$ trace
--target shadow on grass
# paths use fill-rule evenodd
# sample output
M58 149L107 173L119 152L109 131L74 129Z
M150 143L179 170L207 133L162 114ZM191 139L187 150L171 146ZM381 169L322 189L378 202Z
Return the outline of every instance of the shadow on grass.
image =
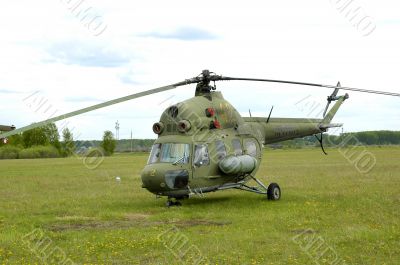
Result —
M186 205L189 206L201 205L210 204L220 204L225 202L229 202L233 200L234 199L232 196L226 195L225 196L211 197L212 196L208 197L200 198L196 197L188 199L183 200L181 201L184 207Z

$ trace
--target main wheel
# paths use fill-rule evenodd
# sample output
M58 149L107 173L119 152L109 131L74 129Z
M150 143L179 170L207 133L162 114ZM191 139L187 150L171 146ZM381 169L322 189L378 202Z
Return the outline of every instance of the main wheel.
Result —
M177 206L181 206L182 204L181 202L177 201L168 200L166 203L166 207Z
M174 202L169 200L168 200L165 205L167 206L165 207L170 207L174 205Z
M268 186L267 195L268 200L279 200L281 196L281 190L278 184L276 183L272 183Z

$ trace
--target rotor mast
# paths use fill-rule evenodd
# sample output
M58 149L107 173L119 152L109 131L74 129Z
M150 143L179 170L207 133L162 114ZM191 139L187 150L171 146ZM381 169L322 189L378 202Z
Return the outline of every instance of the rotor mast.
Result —
M200 80L196 86L195 95L196 96L207 96L210 94L211 90L216 90L215 81L214 79L214 86L210 85L212 79L215 75L214 73L209 71L210 70L203 70L201 74L199 75L201 76Z

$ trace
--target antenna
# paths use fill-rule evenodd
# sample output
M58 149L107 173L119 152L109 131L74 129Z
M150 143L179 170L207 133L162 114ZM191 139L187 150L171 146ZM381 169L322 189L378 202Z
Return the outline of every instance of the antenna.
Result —
M274 106L273 105L271 109L268 117L266 123L268 123L270 119Z
M116 136L116 140L119 140L119 133L120 125L118 119L117 122L115 124Z

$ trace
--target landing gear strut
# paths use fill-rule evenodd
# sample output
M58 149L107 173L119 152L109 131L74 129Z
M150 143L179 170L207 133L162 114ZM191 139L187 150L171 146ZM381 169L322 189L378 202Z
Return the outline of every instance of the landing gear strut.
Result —
M236 183L226 184L218 188L218 190L222 190L231 189L233 188L255 193L260 194L267 195L268 200L279 200L281 197L281 190L278 184L276 183L271 183L268 187L262 182L258 179L252 176L249 176L259 185L257 186L248 186L245 181L240 182Z

